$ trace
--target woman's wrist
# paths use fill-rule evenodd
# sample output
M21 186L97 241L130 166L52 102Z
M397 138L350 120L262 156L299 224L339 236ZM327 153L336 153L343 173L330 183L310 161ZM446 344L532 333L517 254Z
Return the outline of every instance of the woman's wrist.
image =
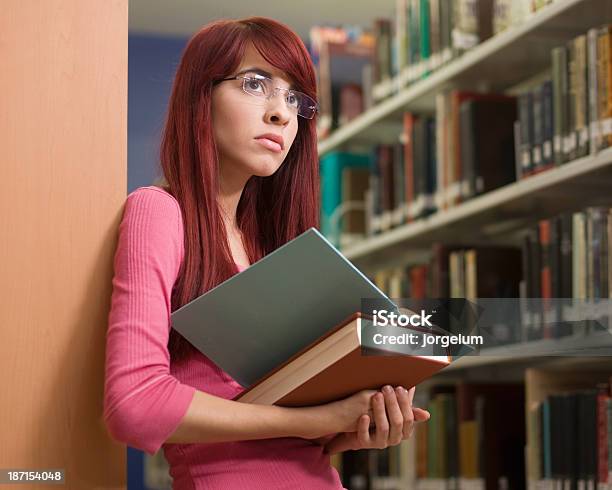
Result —
M290 408L291 412L289 415L291 418L293 426L297 432L296 436L306 439L320 439L332 433L331 422L328 418L326 411L317 406L310 406L306 407L302 407Z

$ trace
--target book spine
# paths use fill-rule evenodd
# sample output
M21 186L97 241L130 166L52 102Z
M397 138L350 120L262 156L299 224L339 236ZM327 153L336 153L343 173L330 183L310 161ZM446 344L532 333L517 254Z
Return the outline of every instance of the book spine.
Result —
M405 112L403 116L404 163L405 189L405 217L407 221L411 221L414 217L411 210L415 197L414 174L414 126L415 118L411 113Z
M554 163L553 138L554 140L554 116L553 105L552 82L551 80L546 80L542 86L542 104L543 108L542 112L543 122L542 149L542 161L544 168Z
M565 146L566 160L570 161L576 158L578 145L577 138L577 110L578 74L576 58L576 50L574 41L568 43L568 86L568 131Z
M577 82L576 93L576 126L578 145L576 157L582 157L588 154L589 148L588 119L588 93L587 70L587 44L586 35L582 35L575 38L576 58L576 78Z
M567 48L563 46L552 49L552 56L553 97L554 131L553 141L554 157L555 165L560 165L566 161L563 143L567 135Z
M543 165L542 152L544 119L543 114L542 87L540 85L532 91L533 109L533 139L531 147L531 159L534 170L539 170Z
M521 145L521 149L520 151L521 157L522 175L529 175L533 169L532 151L533 131L533 111L532 96L531 92L526 92L519 95L519 117L521 133L520 137Z
M422 73L422 77L427 76L430 72L430 68L429 64L431 51L430 40L430 17L429 0L419 0L419 20L420 42L420 61L423 67Z
M587 34L587 67L588 89L588 119L589 125L588 129L589 135L589 153L593 155L597 152L601 145L600 138L601 140L600 119L598 113L598 99L597 66L598 28L590 28Z

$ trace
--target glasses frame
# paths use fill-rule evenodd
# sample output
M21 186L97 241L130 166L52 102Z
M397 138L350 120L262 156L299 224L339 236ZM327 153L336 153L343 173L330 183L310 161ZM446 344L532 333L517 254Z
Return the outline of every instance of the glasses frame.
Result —
M215 84L225 81L243 79L242 88L245 93L251 96L268 100L274 96L280 91L287 92L285 93L299 94L314 102L314 110L310 118L299 113L299 109L296 111L297 115L306 119L313 119L319 110L319 103L311 97L304 93L296 90L279 87L274 87L270 95L257 95L247 91L246 86L247 81L254 80L268 80L273 84L273 80L263 75L255 74L254 76L240 75L217 80L216 79Z

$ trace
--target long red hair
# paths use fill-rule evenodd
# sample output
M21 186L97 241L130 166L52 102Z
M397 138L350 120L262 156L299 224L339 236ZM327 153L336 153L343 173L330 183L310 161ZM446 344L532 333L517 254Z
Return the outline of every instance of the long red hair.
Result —
M161 143L160 161L166 189L176 198L182 211L184 230L184 258L172 295L172 312L238 272L233 261L217 199L218 179L217 149L213 137L211 114L211 97L214 80L231 76L240 63L248 43L252 43L266 61L289 76L297 89L316 99L316 77L308 51L298 36L286 26L269 18L251 17L238 20L220 20L207 25L194 35L185 48L174 81ZM266 177L253 176L247 181L237 208L237 223L243 235L248 259L253 263L309 228L319 224L319 180L316 141L316 119L307 120L298 116L298 132L284 162L273 175ZM172 328L169 340L169 350L173 360L182 357L192 346Z

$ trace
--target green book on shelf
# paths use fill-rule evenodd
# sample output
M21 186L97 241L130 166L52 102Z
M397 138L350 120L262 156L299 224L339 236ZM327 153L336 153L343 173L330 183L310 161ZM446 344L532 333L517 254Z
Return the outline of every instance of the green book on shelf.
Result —
M419 10L420 32L420 60L424 61L430 58L430 9L429 0L420 0ZM423 77L427 76L430 71L429 69L423 71Z
M341 152L333 152L327 154L321 158L320 162L321 198L321 230L326 237L334 246L338 247L339 245L341 218L336 212L343 200L342 191L342 173L345 168L368 168L370 161L369 155L364 155L355 153Z

